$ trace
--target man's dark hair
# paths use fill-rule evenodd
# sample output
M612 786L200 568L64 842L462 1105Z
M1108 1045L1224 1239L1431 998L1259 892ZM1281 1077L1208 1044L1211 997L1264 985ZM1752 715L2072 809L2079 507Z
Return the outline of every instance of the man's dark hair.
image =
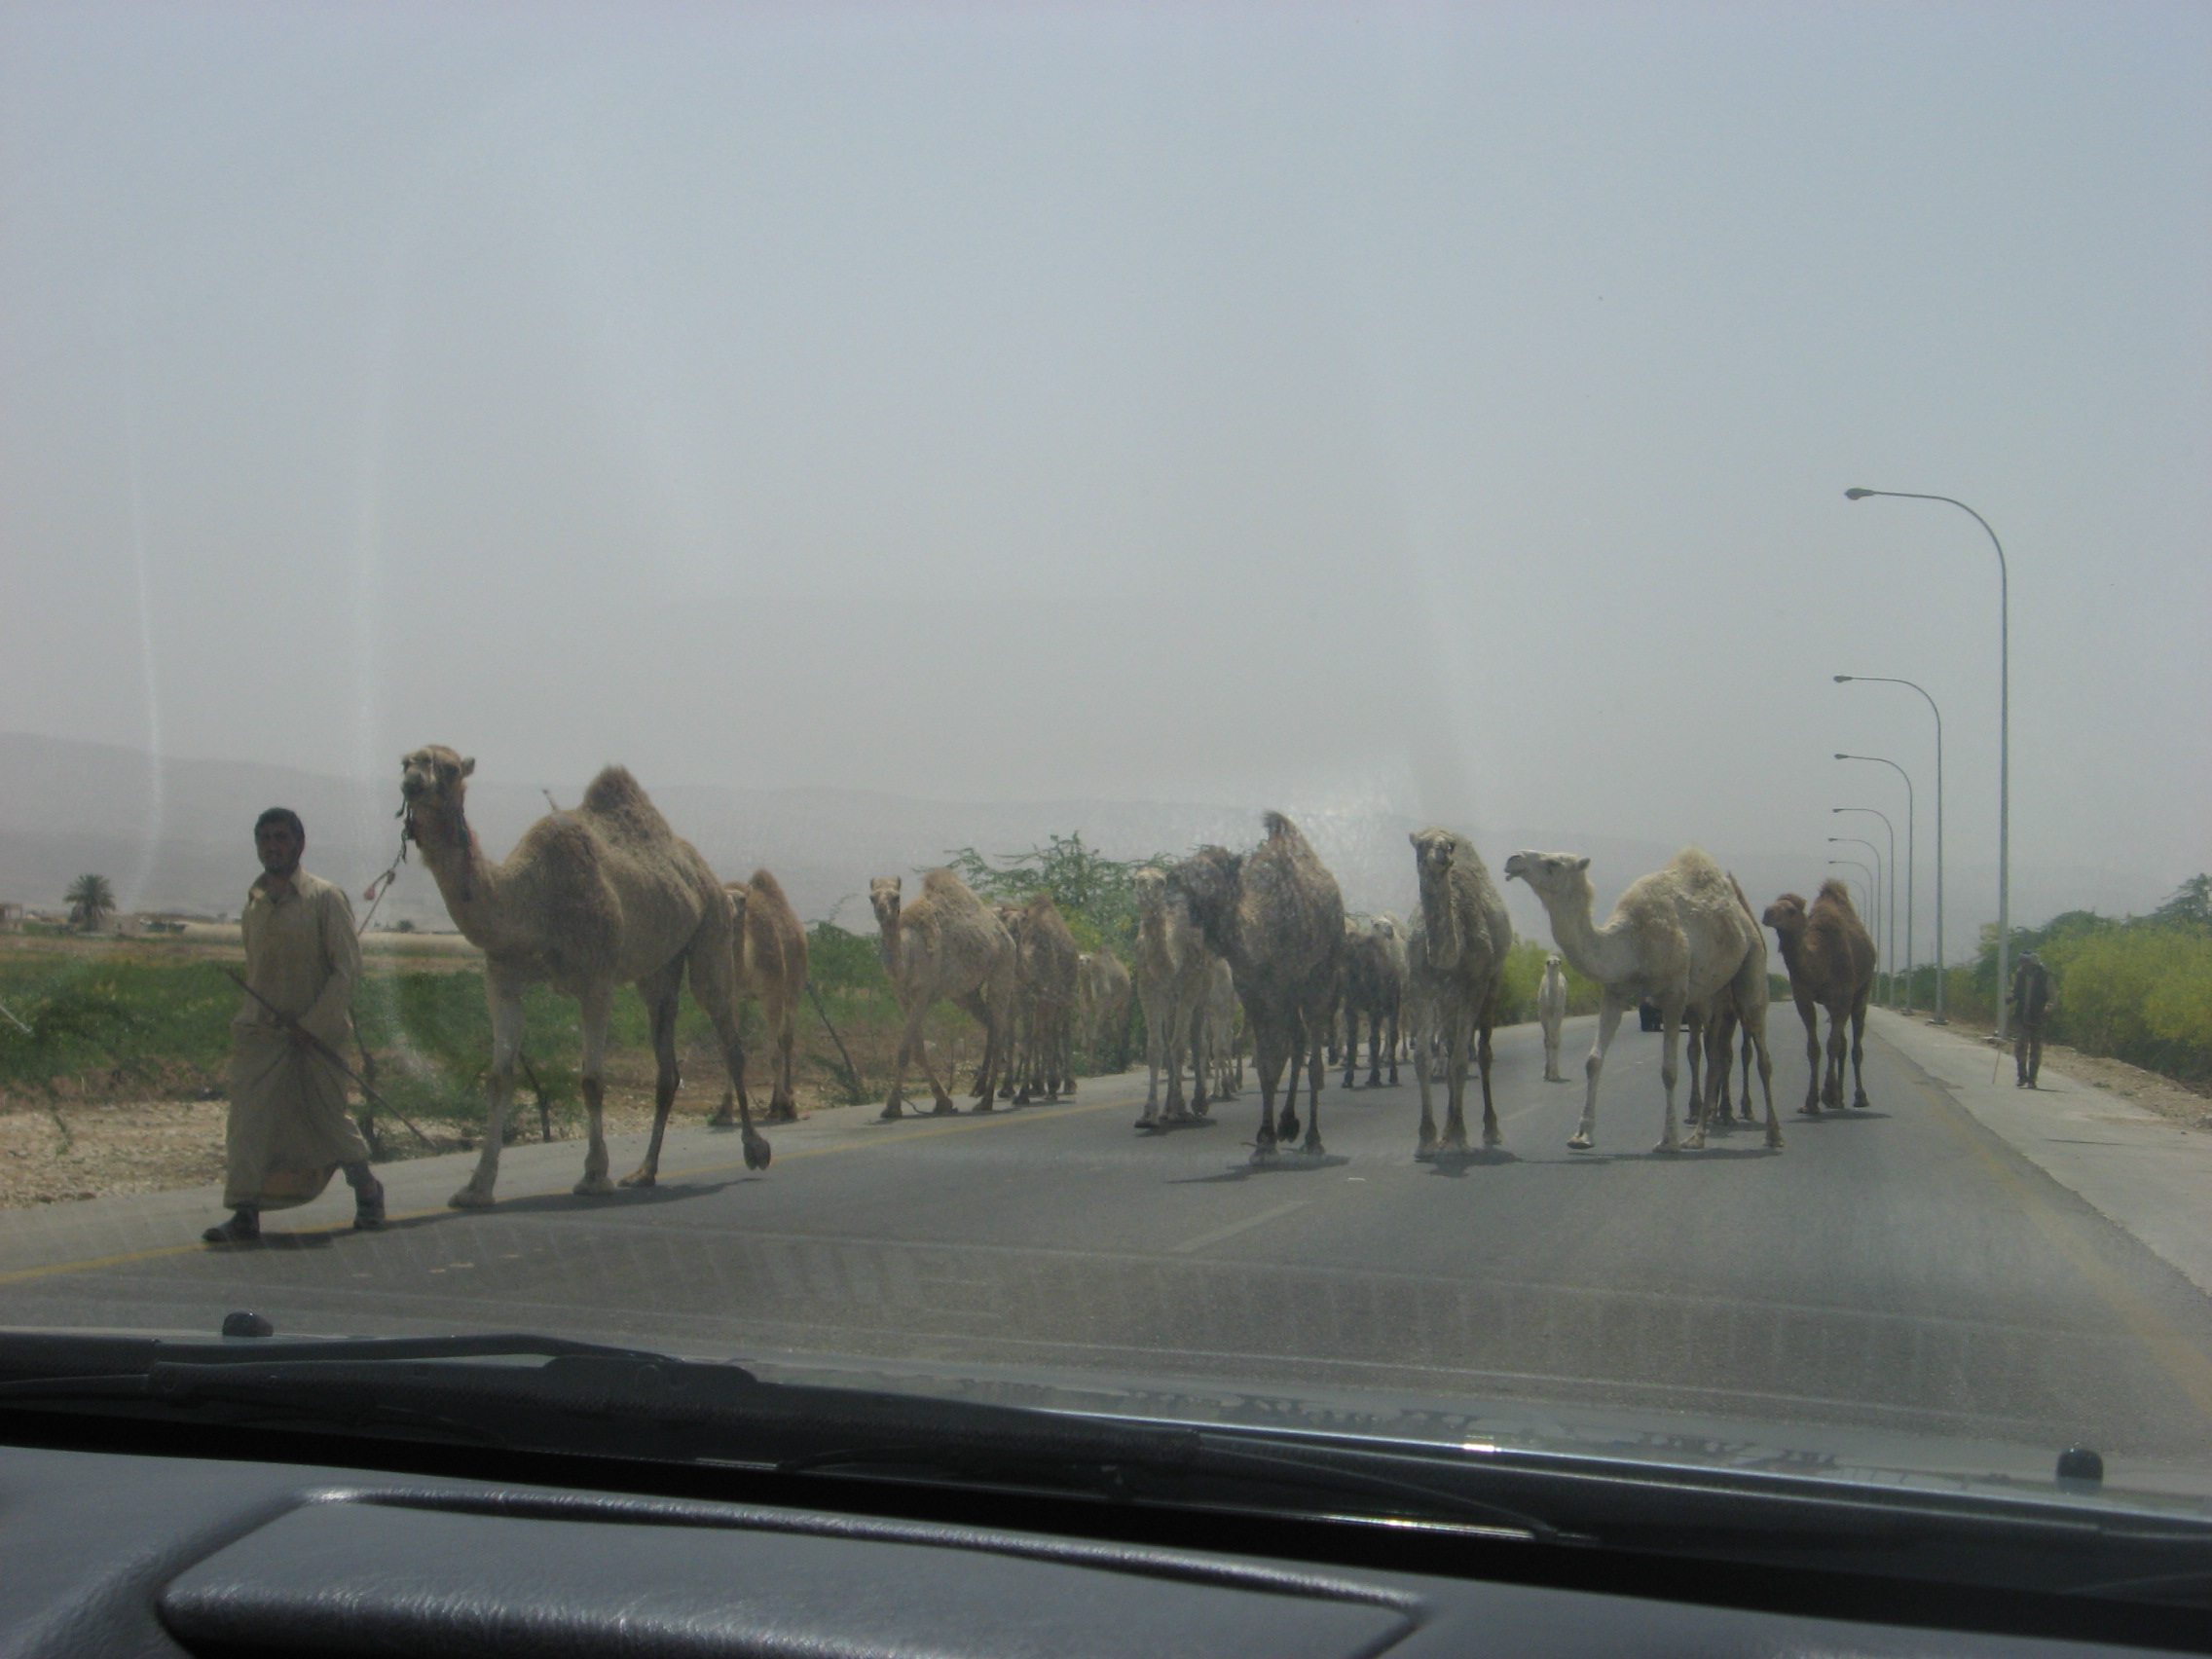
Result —
M304 845L306 838L304 824L298 814L291 809L280 806L273 806L262 813L256 821L254 828L257 836L263 827L276 823L287 824Z

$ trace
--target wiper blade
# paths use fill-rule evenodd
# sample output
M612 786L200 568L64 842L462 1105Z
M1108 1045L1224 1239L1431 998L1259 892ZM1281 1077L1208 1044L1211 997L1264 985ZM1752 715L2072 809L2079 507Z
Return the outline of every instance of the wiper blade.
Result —
M1449 1484L1379 1472L1385 1456L1343 1448L1249 1451L1233 1435L1179 1426L1106 1420L1023 1408L860 1389L761 1382L743 1368L525 1335L243 1345L160 1344L141 1339L87 1339L136 1365L55 1376L62 1352L45 1351L45 1375L24 1378L0 1347L0 1403L190 1413L208 1420L439 1433L514 1448L726 1463L797 1474L916 1473L987 1485L1083 1492L1113 1498L1301 1511L1349 1505L1355 1513L1474 1527L1511 1536L1557 1541L1564 1535L1542 1517L1453 1490ZM544 1357L540 1366L468 1363L508 1356Z
M348 1338L215 1342L71 1332L0 1332L0 1382L142 1375L161 1362L181 1362L207 1365L264 1365L280 1361L324 1364L366 1361L453 1360L469 1358L592 1356L639 1360L661 1360L657 1353L533 1333L485 1333L405 1338Z

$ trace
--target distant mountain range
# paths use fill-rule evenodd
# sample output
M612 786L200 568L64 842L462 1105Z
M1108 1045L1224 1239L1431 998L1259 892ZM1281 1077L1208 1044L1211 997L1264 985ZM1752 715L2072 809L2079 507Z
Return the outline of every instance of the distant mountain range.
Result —
M282 803L300 812L309 829L308 866L358 894L399 850L396 777L374 785L267 764L154 757L127 748L20 734L0 734L0 900L58 911L68 882L89 870L108 875L125 908L236 915L255 869L249 827L264 806ZM963 845L1000 856L1074 831L1114 859L1183 853L1205 841L1240 848L1258 841L1262 807L1290 812L1338 877L1351 909L1409 912L1415 897L1408 834L1419 825L1403 815L1302 810L1298 801L1255 802L1249 811L1182 803L1089 800L958 802L829 789L745 790L643 781L665 815L725 879L771 867L809 921L831 914L856 931L873 927L864 900L869 877L930 867ZM1457 826L1472 835L1496 872L1515 848L1564 849L1592 856L1601 916L1622 886L1673 855L1672 844L1547 830ZM573 806L588 779L504 779L486 766L469 783L470 824L498 857L553 799ZM1809 892L1825 870L1824 861L1712 844L1757 904L1788 888ZM428 930L451 927L435 886L412 858L377 915L380 925L404 919ZM1960 919L1986 906L1954 859L1951 949L1955 960L1971 942ZM1502 884L1519 933L1548 942L1549 926L1524 885ZM2094 899L2059 897L2040 910L2017 870L2014 903L2023 921Z

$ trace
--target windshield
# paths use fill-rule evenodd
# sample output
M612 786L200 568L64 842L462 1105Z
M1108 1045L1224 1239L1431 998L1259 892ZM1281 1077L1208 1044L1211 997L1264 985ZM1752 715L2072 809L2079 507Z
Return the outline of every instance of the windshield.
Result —
M288 1338L518 1332L742 1365L759 1378L1131 1418L1939 1484L2003 1479L2059 1502L2212 1496L2212 674L2207 674L2212 21L2189 6L146 6L0 8L0 1325L215 1337L240 1311Z

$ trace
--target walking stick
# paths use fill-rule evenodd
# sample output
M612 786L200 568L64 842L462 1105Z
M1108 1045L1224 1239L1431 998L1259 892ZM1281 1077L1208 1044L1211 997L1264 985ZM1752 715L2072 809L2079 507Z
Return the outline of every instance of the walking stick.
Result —
M243 977L226 966L221 971L277 1019L281 1024L333 1065L346 1077L361 1088L365 1098L381 1110L388 1111L413 1132L424 1147L436 1151L436 1145L413 1122L382 1096L346 1063L337 1051L299 1023L297 1018L276 1008L247 982Z

